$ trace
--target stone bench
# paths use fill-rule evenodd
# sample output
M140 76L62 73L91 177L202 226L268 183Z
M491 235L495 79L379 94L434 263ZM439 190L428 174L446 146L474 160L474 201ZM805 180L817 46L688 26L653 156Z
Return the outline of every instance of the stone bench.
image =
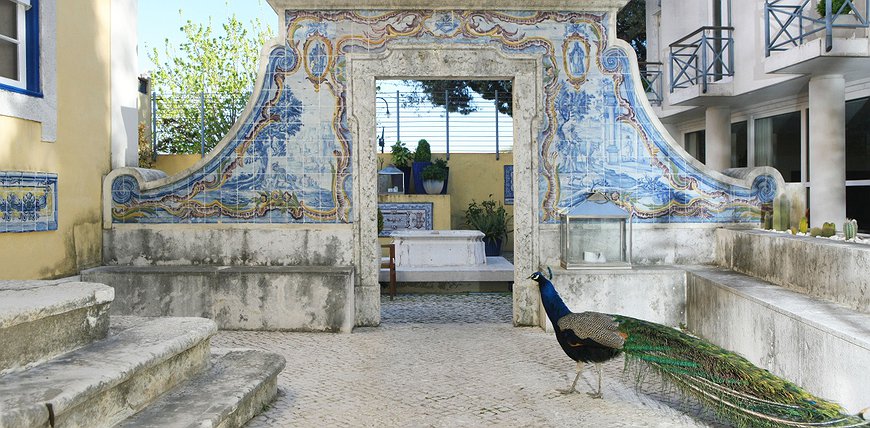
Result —
M752 277L728 270L705 267L687 268L687 325L690 330L724 348L739 353L755 364L806 388L815 394L838 402L852 412L856 412L870 405L870 336L870 315L848 309L833 303L816 299Z
M107 284L115 289L115 300L111 308L113 314L144 316L195 316L213 319L221 329L350 332L354 324L354 283L353 268L321 266L106 266L83 271L82 279Z

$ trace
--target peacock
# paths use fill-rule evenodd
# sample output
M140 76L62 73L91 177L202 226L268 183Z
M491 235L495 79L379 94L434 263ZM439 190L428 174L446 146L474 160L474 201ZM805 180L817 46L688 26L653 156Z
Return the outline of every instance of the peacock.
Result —
M755 366L743 357L670 327L629 317L595 312L572 313L562 300L551 282L539 271L528 277L538 283L544 308L554 328L557 339L565 353L577 363L577 374L569 388L560 392L572 393L586 363L595 363L598 374L598 390L588 394L594 398L601 398L601 363L624 354L627 367L635 365L644 367L659 375L668 384L687 395L696 398L704 405L738 426L783 427L870 427L870 421L863 419L867 409L855 416L849 415L839 405L816 397L799 387Z

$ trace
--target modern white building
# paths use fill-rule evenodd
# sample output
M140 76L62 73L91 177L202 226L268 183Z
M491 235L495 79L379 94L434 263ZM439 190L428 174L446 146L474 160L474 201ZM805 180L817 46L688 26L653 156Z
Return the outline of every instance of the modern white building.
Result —
M658 114L676 140L681 141L688 152L715 169L764 165L776 167L791 187L793 197L808 207L812 226L831 220L840 227L845 217L857 218L862 231L870 229L870 34L867 16L870 0L784 0L647 0L648 62L646 76L653 81L650 97Z

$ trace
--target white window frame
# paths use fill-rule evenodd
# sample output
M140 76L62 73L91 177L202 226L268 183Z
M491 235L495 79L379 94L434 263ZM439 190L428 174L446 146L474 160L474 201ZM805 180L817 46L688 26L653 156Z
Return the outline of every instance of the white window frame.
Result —
M16 8L17 30L18 40L0 34L0 40L17 44L18 58L18 79L16 80L0 76L0 84L11 86L23 89L27 89L27 45L25 12L29 7L29 3L22 0L0 0L1 1L8 1L14 4Z

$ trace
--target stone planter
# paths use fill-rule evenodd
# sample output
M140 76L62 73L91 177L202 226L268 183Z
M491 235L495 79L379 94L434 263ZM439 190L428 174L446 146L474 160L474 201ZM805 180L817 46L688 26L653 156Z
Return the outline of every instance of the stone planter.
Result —
M430 195L437 194L441 194L444 187L444 181L436 180L423 180L423 188L425 189L425 193Z

